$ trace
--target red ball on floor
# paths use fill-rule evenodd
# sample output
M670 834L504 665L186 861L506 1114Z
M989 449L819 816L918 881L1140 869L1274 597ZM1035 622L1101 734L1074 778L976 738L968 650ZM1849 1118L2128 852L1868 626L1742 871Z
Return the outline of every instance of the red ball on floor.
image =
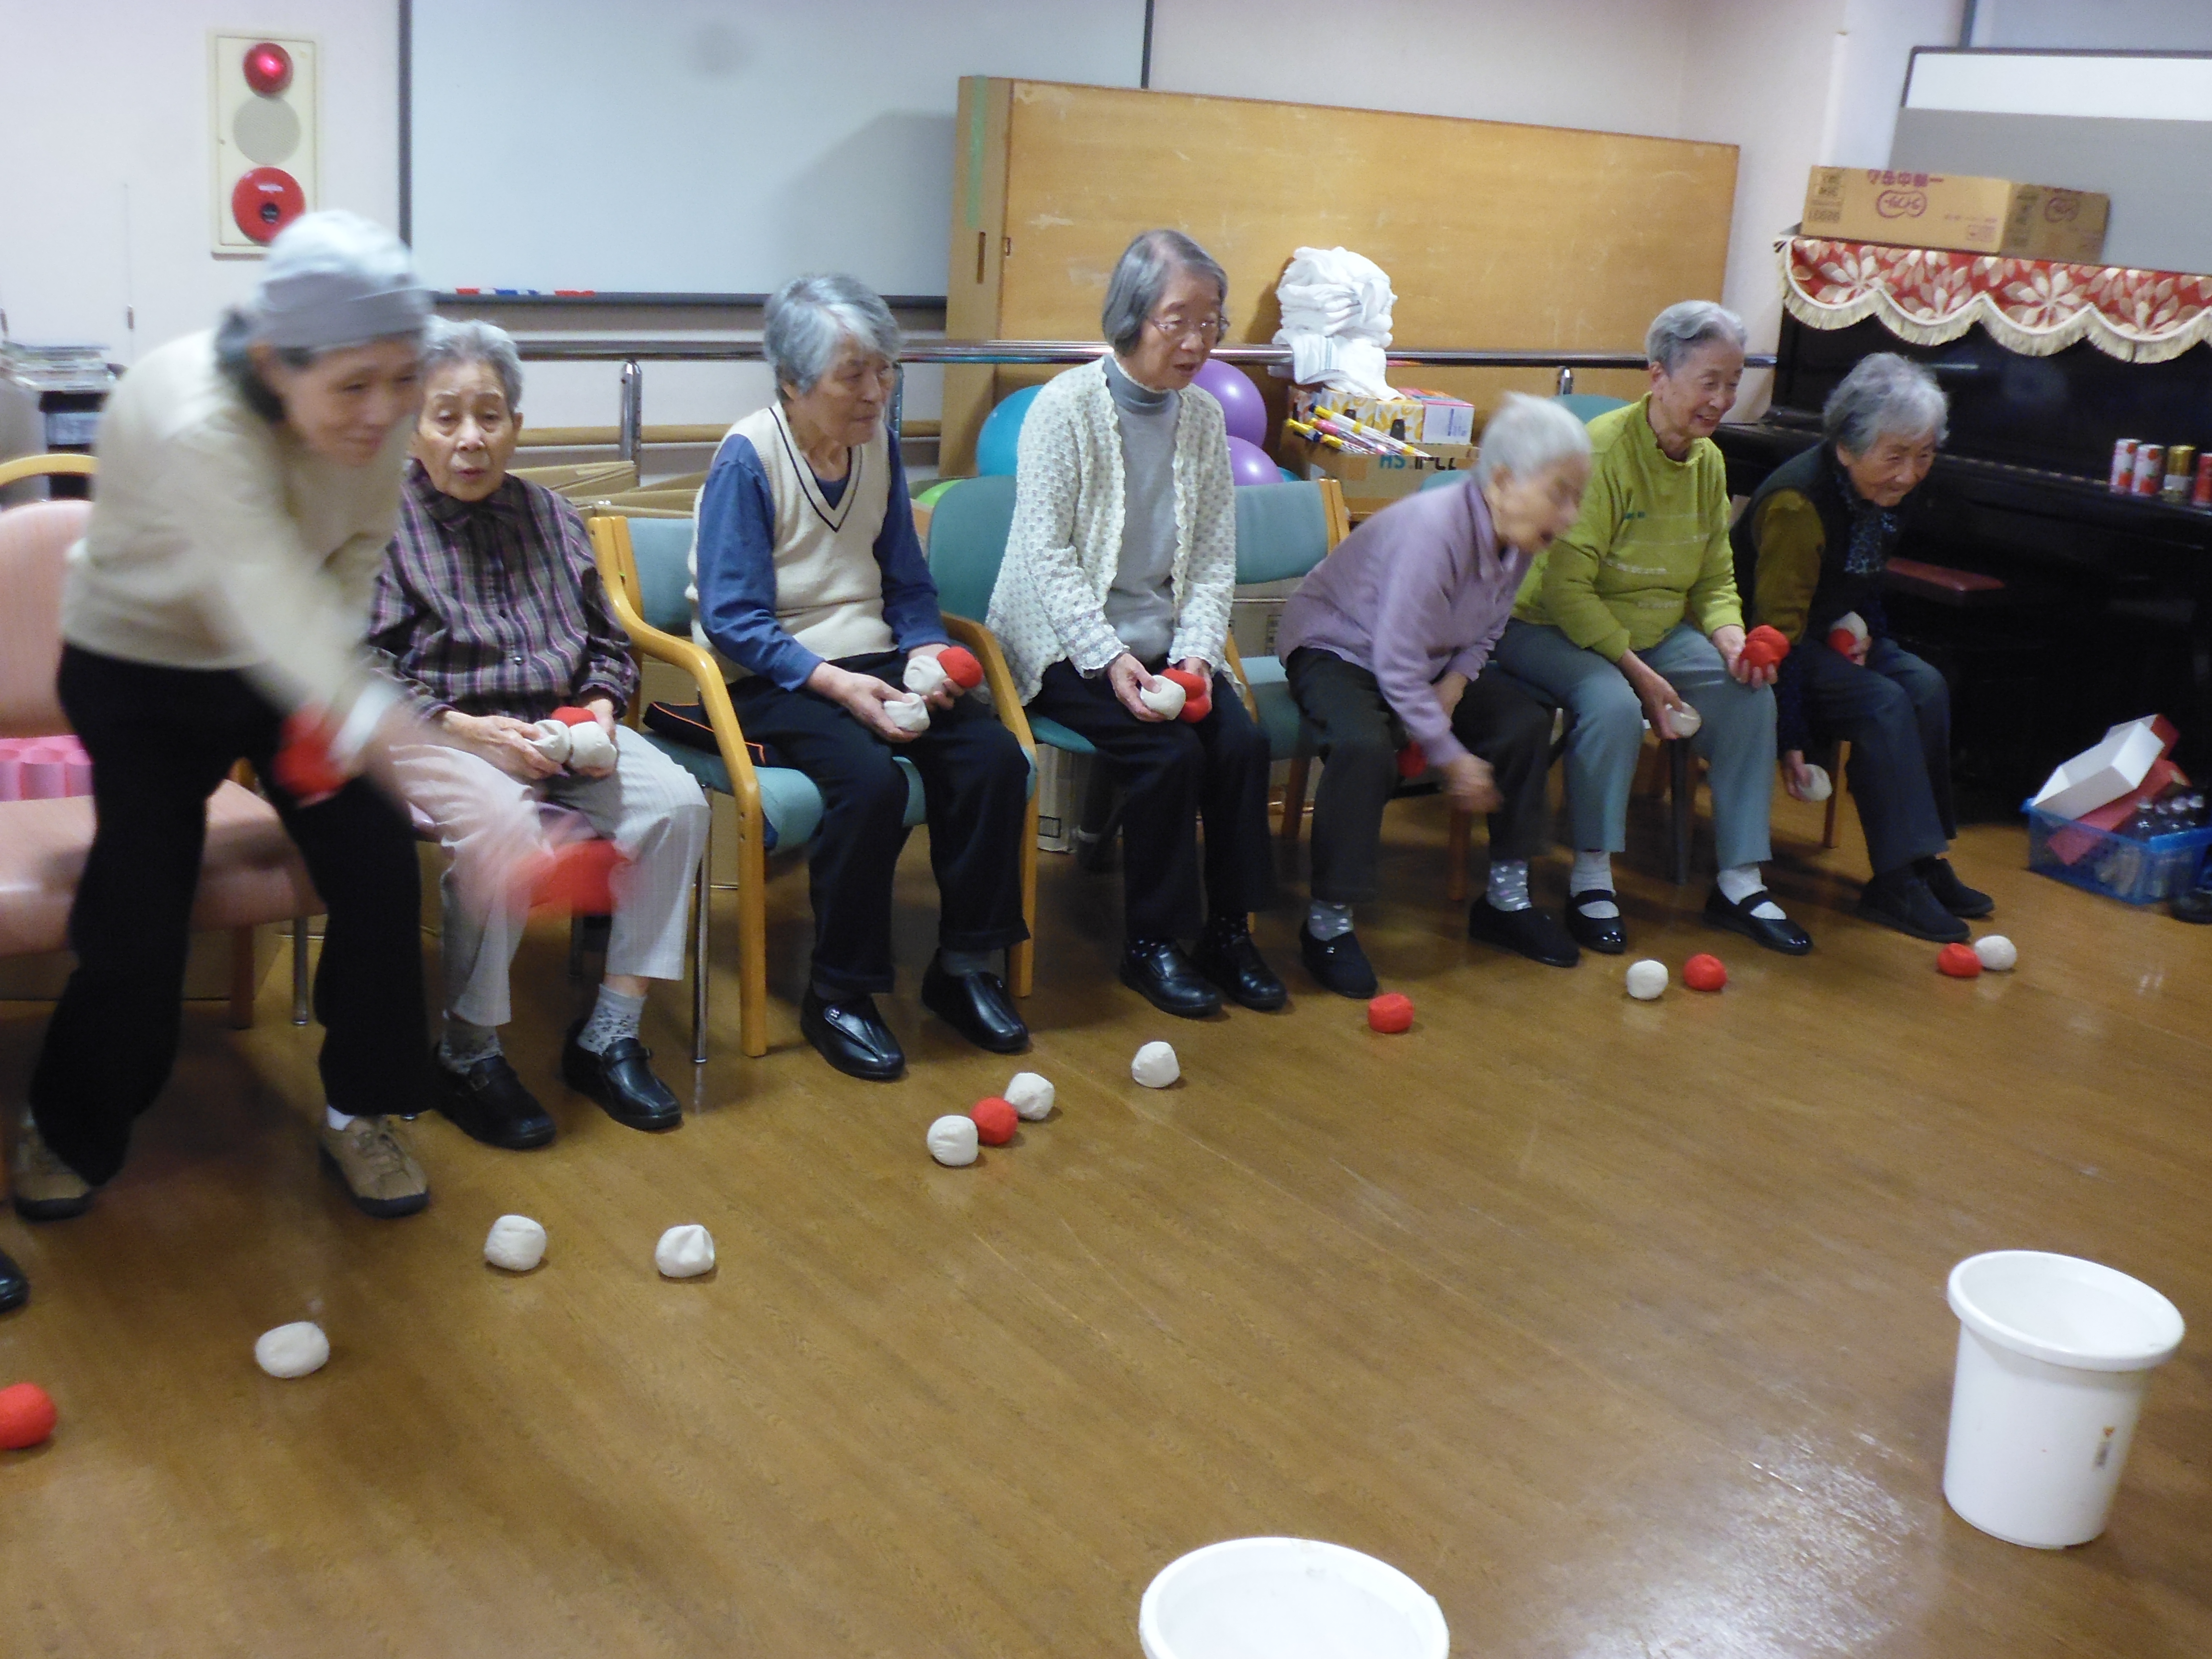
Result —
M1962 978L1972 978L1978 975L1983 970L1980 958L1970 945L1954 943L1943 945L1938 954L1937 965L1940 972L1947 975Z
M1370 1028L1378 1032L1388 1034L1401 1033L1410 1029L1413 1018L1413 1005L1408 997L1398 993L1386 993L1373 998L1368 1005L1367 1018Z
M27 1381L0 1389L0 1449L16 1449L29 1448L46 1441L56 1425L58 1415L54 1403L44 1389Z
M1182 669L1171 667L1164 671L1161 678L1172 681L1183 688L1186 700L1179 718L1186 722L1194 722L1204 719L1211 711L1212 681L1201 675Z
M981 665L973 653L958 646L950 646L939 653L938 659L939 665L954 684L963 690L972 689L981 682L984 674Z
M1011 1142L1017 1130L1019 1117L1015 1108L1003 1097L990 1097L979 1100L969 1114L976 1125L978 1139L985 1145L1000 1146Z
M1763 624L1750 630L1746 638L1741 653L1741 659L1756 669L1773 666L1788 656L1790 647L1788 638L1771 626Z
M1689 989L1703 992L1717 992L1726 985L1728 976L1725 966L1718 957L1709 953L1699 953L1691 957L1685 962L1682 971L1682 981Z

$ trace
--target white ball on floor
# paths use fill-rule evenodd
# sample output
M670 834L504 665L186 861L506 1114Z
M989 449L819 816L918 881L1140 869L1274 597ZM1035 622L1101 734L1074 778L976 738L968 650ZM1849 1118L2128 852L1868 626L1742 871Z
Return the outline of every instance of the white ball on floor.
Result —
M965 1167L977 1161L980 1143L977 1125L972 1117L963 1114L943 1115L932 1123L927 1132L927 1141L931 1156L939 1164L950 1167Z
M654 1258L656 1267L663 1275L675 1279L700 1276L714 1267L715 1261L714 1244L707 1229L697 1224L684 1224L668 1228L657 1243Z
M568 740L568 764L579 769L595 772L603 771L615 764L617 753L616 741L594 720L567 727Z
M902 730L909 732L920 732L928 728L932 720L927 705L918 696L908 696L884 700L883 706L892 723Z
M925 653L909 656L902 678L907 690L926 698L948 684L950 678L935 655Z
M1137 1052L1130 1066L1133 1081L1147 1088L1164 1089L1176 1082L1180 1075L1179 1061L1173 1048L1165 1042L1154 1041L1143 1045Z
M1675 736L1680 738L1686 738L1695 734L1702 726L1702 717L1694 707L1669 708L1667 717Z
M1139 690L1139 699L1148 709L1167 720L1180 717L1186 701L1185 689L1177 682L1163 678Z
M484 1246L484 1257L489 1264L511 1272L526 1273L536 1267L544 1258L549 1239L545 1229L532 1218L517 1214L500 1216L491 1227Z
M1804 799L1816 804L1827 800L1832 793L1833 785L1830 775L1824 768L1817 764L1808 763L1807 769L1811 775Z
M2005 971L2014 968L2018 959L2017 948L2007 936L1990 934L1976 940L1973 946L1976 955L1985 969L1995 971Z
M1626 972L1625 979L1627 993L1633 998L1643 1000L1656 1000L1666 990L1668 981L1668 971L1663 963L1655 959L1644 958L1630 964Z
M255 1343L255 1359L259 1367L273 1377L289 1379L306 1376L321 1368L330 1358L330 1344L321 1327L311 1322L295 1322L272 1328L264 1334Z
M1042 1121L1048 1116L1053 1108L1055 1097L1054 1085L1040 1074L1026 1071L1015 1074L1002 1096L1024 1121Z

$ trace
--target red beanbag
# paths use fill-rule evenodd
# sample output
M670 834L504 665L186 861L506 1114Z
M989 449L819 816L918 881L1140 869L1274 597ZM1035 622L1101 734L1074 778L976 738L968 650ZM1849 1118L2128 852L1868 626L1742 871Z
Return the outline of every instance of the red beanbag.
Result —
M1750 630L1747 636L1741 653L1742 660L1753 667L1763 669L1778 665L1789 653L1790 647L1788 639L1773 627L1763 624Z
M1942 946L1937 960L1938 972L1949 976L1969 979L1977 976L1984 970L1978 954L1970 945L1954 943Z
M1709 953L1697 953L1685 962L1682 971L1683 982L1688 988L1701 992L1719 992L1727 983L1727 972L1724 965L1718 957Z
M953 683L963 692L981 684L984 675L981 665L973 653L958 646L950 646L938 654L939 664Z
M611 841L592 839L567 842L553 849L546 869L538 880L533 893L533 905L547 907L576 915L610 915L617 908L611 882L614 872L627 862Z
M574 726L597 723L597 717L591 710L572 706L564 706L553 710L550 718L566 726Z
M1203 676L1183 669L1171 667L1164 671L1161 677L1174 682L1182 687L1185 693L1185 702L1180 716L1183 721L1193 722L1204 719L1211 711L1212 681Z
M1368 1005L1367 1018L1371 1030L1382 1034L1398 1034L1409 1030L1413 1019L1413 1006L1410 999L1400 993L1385 993L1372 999Z
M331 758L330 745L336 734L335 727L320 711L302 708L288 716L282 729L282 741L270 766L276 781L302 805L311 805L337 793L349 780Z
M0 1449L20 1449L40 1444L50 1437L58 1420L57 1410L52 1398L38 1385L25 1382L0 1389Z
M1396 752L1396 770L1401 779L1408 781L1419 778L1429 769L1429 761L1419 742L1410 740Z
M1010 1143L1017 1131L1018 1118L1015 1107L1000 1097L989 1097L978 1101L969 1114L976 1125L978 1139L985 1145L1000 1146Z

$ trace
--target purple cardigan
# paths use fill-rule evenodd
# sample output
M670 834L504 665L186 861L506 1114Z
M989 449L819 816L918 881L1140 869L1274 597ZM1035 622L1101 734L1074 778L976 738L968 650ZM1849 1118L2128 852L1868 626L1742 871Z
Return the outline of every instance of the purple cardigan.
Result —
M1276 648L1284 659L1302 647L1326 650L1372 673L1390 708L1432 763L1445 763L1468 752L1455 738L1431 687L1445 672L1457 672L1471 681L1480 673L1509 617L1531 556L1516 549L1498 547L1486 503L1470 476L1464 483L1425 490L1394 503L1361 525L1310 573L1285 605Z

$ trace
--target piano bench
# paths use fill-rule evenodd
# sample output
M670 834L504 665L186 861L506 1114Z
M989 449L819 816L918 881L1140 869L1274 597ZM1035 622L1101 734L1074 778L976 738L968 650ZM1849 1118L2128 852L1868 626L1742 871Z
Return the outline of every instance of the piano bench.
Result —
M1948 606L1961 608L1989 604L2005 591L2006 583L1996 577L1909 559L1893 558L1887 562L1885 584L1890 590L1911 594Z

